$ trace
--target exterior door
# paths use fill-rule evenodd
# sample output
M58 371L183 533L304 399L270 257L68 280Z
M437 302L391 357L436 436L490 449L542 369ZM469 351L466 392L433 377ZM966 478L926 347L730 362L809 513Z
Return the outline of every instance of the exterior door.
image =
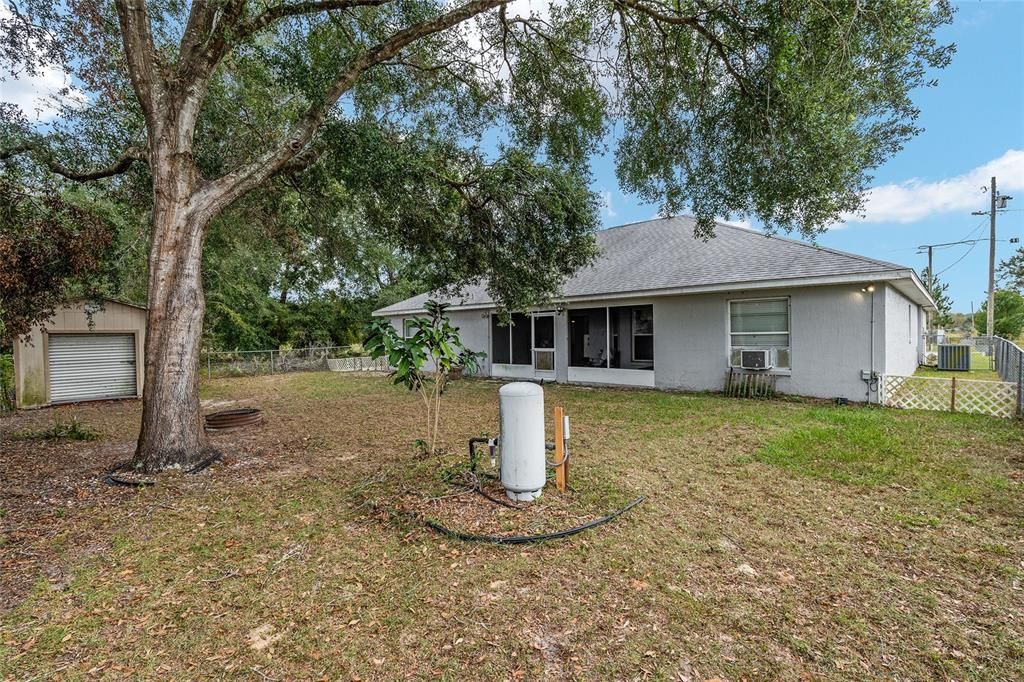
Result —
M137 396L135 338L133 334L50 334L48 338L48 361L50 402L55 403L114 398L132 397Z
M534 372L537 377L546 378L555 376L555 322L553 313L535 313L533 317L533 346L532 351Z

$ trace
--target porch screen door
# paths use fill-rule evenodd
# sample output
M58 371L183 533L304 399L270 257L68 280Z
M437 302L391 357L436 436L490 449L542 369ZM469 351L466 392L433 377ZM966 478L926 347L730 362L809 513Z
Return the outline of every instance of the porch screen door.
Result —
M541 313L533 315L533 359L535 373L555 373L555 350L554 313Z

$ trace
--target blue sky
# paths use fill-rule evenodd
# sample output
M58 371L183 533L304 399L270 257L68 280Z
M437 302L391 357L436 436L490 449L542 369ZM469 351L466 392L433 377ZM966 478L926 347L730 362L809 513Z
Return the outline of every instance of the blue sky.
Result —
M950 67L937 73L939 86L915 92L914 99L921 110L919 123L925 130L875 173L874 185L880 188L868 202L868 222L852 222L832 229L818 240L820 244L914 267L919 270L927 264L927 256L916 254L918 244L959 241L968 236L988 237L987 217L971 216L971 211L988 209L988 196L980 191L994 172L1001 190L1017 198L1008 205L1011 210L998 216L998 240L1024 236L1024 1L984 2L960 2L954 22L940 33L940 40L957 44L957 53ZM979 243L965 256L967 245L935 250L935 269L948 284L955 310L966 312L984 300L987 284L988 243ZM611 155L594 162L594 188L611 201L602 214L605 227L649 219L658 209L618 190ZM1007 258L1017 246L998 241L997 260Z

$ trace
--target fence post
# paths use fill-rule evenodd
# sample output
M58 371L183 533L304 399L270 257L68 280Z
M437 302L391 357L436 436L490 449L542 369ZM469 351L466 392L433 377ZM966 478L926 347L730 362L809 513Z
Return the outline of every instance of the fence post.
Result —
M270 373L273 374L274 372L274 352L275 351L271 350L269 351L270 357Z
M950 411L955 413L956 409L957 378L954 376L951 381L951 398Z
M1024 418L1024 354L1018 352L1018 373L1017 396L1017 414L1019 418Z

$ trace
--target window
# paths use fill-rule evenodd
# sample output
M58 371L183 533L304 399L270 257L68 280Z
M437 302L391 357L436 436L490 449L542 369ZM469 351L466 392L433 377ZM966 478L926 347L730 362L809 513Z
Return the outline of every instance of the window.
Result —
M500 319L497 315L491 315L491 361L496 364L508 364L531 365L531 321L528 316L517 313L512 315L511 324L502 326Z
M632 361L637 362L653 362L654 358L653 337L653 306L632 308Z
M415 335L417 328L415 325L414 320L410 319L403 319L403 337L407 339Z
M745 349L770 349L775 351L775 366L779 368L790 368L790 315L788 298L730 301L730 366L737 366L741 364L741 351Z

